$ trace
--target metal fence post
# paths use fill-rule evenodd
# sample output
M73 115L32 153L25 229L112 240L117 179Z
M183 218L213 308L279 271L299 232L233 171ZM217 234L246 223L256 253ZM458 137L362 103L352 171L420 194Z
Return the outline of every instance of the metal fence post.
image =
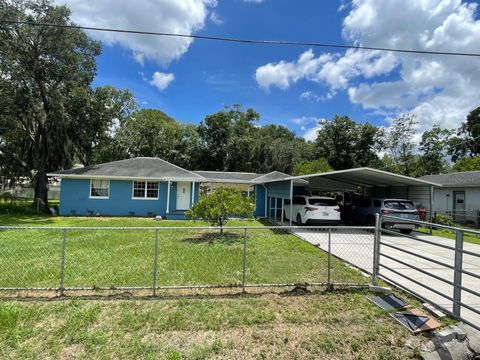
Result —
M453 314L458 317L460 317L461 311L461 296L462 288L461 290L462 282L462 277L463 255L463 251L464 233L460 230L456 230L455 247L454 272L454 278L453 301Z
M377 213L375 216L374 242L373 251L373 265L372 278L372 282L373 286L378 284L378 280L380 261L380 252L381 230L381 226L380 215Z
M158 252L159 230L157 227L155 230L155 236L154 253L154 257L153 278L153 295L155 298L158 285Z
M60 285L59 292L60 296L63 296L65 287L64 285L65 281L65 262L66 252L67 238L67 234L68 230L64 227L63 232L62 250L61 255L61 266L60 281Z
M242 291L245 292L246 280L246 270L247 252L247 228L245 228L244 231L244 238L243 257L243 267L242 286Z
M329 291L332 287L331 280L331 227L329 227L328 230L328 267L327 272L328 270L327 277L327 281Z

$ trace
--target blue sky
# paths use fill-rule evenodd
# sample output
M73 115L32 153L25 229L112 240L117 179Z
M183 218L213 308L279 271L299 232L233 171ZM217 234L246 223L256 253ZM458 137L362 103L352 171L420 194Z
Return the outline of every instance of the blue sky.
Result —
M103 42L103 53L98 59L98 73L95 86L110 84L119 88L127 88L136 96L140 106L160 109L177 120L198 123L208 114L218 111L225 105L239 103L245 108L252 107L261 114L260 124L274 123L284 125L309 139L313 138L319 119L331 119L334 114L346 114L354 119L388 127L392 118L406 112L414 112L420 118L419 133L436 123L449 128L456 127L473 107L480 105L472 92L477 90L480 81L475 74L479 59L442 58L408 55L288 46L238 44L200 40L189 43L170 39L140 38L135 35L90 33ZM186 0L181 5L173 0L124 1L125 6L112 8L111 1L102 0L90 1L70 0L68 4L73 10L72 18L79 24L156 31L165 31L245 38L297 40L427 49L480 52L480 25L476 3L457 0L427 0L420 8L417 0L393 0L386 2L359 0L353 2L269 0L259 1L232 0L228 1ZM164 81L158 87L151 83L156 71Z

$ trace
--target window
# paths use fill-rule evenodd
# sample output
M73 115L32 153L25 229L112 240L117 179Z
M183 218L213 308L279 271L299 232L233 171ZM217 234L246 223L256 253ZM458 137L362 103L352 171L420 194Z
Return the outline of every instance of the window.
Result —
M294 197L293 200L293 204L298 205L306 205L306 201L305 198L301 197Z
M90 186L90 197L93 198L99 198L108 199L109 197L109 189L110 181L108 180L91 179Z
M338 205L336 201L333 199L315 198L310 198L308 201L310 205L321 206L336 206Z
M410 201L405 201L399 200L401 201L395 201L389 200L384 202L385 206L385 208L390 208L396 210L414 210L416 209L414 204Z
M137 199L158 199L159 195L159 183L157 182L135 181L133 183L133 193L132 198Z

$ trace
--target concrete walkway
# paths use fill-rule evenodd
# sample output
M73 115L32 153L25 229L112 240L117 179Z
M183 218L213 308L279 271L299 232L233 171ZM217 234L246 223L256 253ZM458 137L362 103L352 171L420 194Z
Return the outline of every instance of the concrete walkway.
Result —
M404 287L416 292L427 299L440 305L452 311L452 302L445 298L385 268L386 266L433 288L441 293L453 297L453 287L449 284L422 273L387 257L387 256L417 267L453 282L453 270L392 248L387 246L389 244L446 264L454 266L454 251L418 241L401 235L393 235L382 233L381 242L385 244L381 248L381 254L387 255L380 258L380 274L390 278ZM365 230L344 228L338 229L333 228L331 234L331 248L332 254L370 273L373 267L373 231ZM325 250L328 250L328 232L324 230L298 229L293 232L303 239ZM480 257L464 254L463 259L464 269L480 275ZM414 237L453 247L454 240L434 236L415 233ZM462 301L480 311L480 298L464 290L462 290ZM464 274L462 281L464 287L480 292L480 280ZM461 316L480 327L480 316L465 308L461 308ZM475 253L480 254L480 245L465 242L464 249Z

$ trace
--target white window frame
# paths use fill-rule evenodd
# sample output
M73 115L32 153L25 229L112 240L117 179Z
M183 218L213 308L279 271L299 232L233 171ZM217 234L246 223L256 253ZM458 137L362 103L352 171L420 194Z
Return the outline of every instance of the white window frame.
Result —
M108 179L96 179L92 178L90 179L89 192L89 198L92 199L109 199L110 191L110 180ZM104 181L108 183L108 195L106 196L92 196L92 187L93 181L97 181L99 180L103 182L105 182Z
M157 200L159 199L160 191L160 182L158 181L141 181L136 180L132 181L132 199L135 200ZM145 185L144 197L135 197L134 195L135 185L134 187L135 182L140 183L144 183ZM157 193L157 197L147 197L148 189L148 183L156 183L158 184Z

